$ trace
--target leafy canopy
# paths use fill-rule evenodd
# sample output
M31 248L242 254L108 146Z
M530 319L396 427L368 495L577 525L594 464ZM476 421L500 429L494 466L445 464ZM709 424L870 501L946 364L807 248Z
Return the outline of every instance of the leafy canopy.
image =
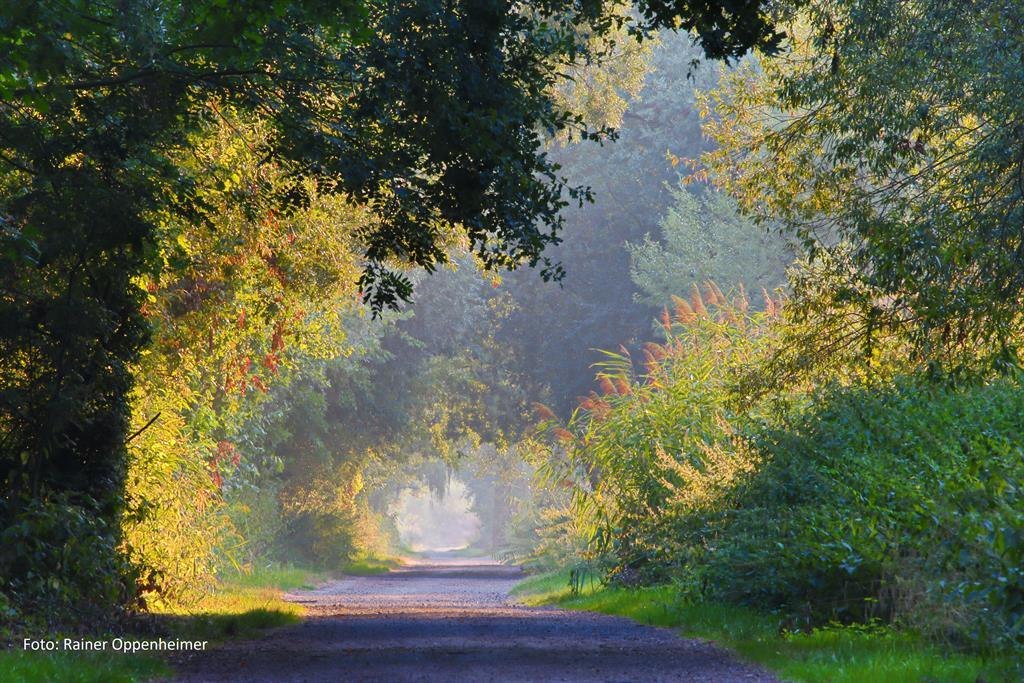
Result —
M960 6L938 0L912 3L889 0L825 0L805 3L792 16L792 52L782 59L738 70L705 104L717 113L708 119L706 131L720 147L702 158L719 183L738 198L743 208L762 220L781 220L802 242L810 264L794 282L797 310L822 322L817 337L808 340L819 348L858 345L869 355L877 339L893 334L907 338L918 361L955 368L971 365L976 357L998 365L1019 360L1015 345L1021 331L1020 301L1024 291L1024 203L1022 133L1024 72L1020 67L1024 10L1020 3L980 2L967 13Z

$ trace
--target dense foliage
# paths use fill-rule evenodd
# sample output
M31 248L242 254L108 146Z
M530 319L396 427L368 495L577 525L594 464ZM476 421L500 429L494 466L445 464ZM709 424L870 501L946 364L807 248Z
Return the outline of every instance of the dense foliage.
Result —
M1014 2L982 2L968 11L941 0L908 4L886 0L802 2L792 13L791 48L785 58L749 65L731 75L722 89L708 95L708 133L719 147L703 156L703 171L736 196L742 206L759 219L779 221L803 243L810 265L794 278L795 304L817 322L815 334L798 343L799 351L827 363L829 350L840 345L860 345L866 354L881 337L895 334L910 339L918 360L946 367L1014 363L1020 330L1022 200L1021 93L1024 81L1020 65L1022 6Z
M642 301L656 307L663 305L694 282L725 282L743 286L747 291L758 292L763 289L773 292L786 283L785 269L792 261L792 252L778 231L756 226L738 212L735 204L727 195L711 190L698 197L692 192L678 188L673 194L674 202L660 223L660 242L647 234L642 242L629 245L632 278L641 292Z
M1021 504L1019 484L1024 474L1020 404L1024 393L1016 379L971 382L959 388L924 378L898 375L898 361L888 358L889 370L868 376L818 377L819 390L811 384L753 402L737 397L736 386L749 367L764 366L792 321L776 301L767 298L764 312L749 314L709 284L703 297L696 289L689 300L677 298L675 316L665 318L666 342L647 346L642 371L625 354L612 354L598 375L603 393L590 395L565 427L550 419L543 424L552 444L538 453L546 482L572 490L571 506L548 502L548 518L535 521L561 537L563 546L578 547L579 527L590 542L578 556L620 584L675 581L691 600L719 600L784 612L793 627L876 619L898 622L955 644L1001 648L1021 643ZM550 552L550 542L535 541L534 554ZM550 517L559 511L575 522Z
M1016 60L1019 6L992 2L966 17L948 3L851 2L792 3L783 9L788 50L774 59L751 59L726 72L698 99L711 145L699 153L667 155L690 170L690 190L708 180L718 191L681 192L661 223L662 240L631 241L632 275L646 303L664 303L665 342L650 345L642 362L624 348L597 365L600 391L582 399L568 422L543 414L547 445L534 449L547 488L529 522L540 530L517 540L516 554L539 563L570 564L622 584L673 581L689 600L739 603L785 616L784 628L807 629L826 622L889 621L957 647L1012 650L1021 646L1020 481L1024 476L1019 401L1020 221L1018 96L1024 86ZM738 282L762 276L774 248L794 255L785 302L768 299L757 314L714 288L689 290L688 280L727 276ZM725 208L734 200L743 218Z
M669 582L694 605L712 600L775 613L789 630L880 619L959 647L1012 650L1024 644L1024 449L1019 349L1023 290L1021 3L864 0L669 2L609 0L482 1L91 3L75 1L14 3L0 15L0 617L17 629L99 622L124 608L157 610L191 604L225 574L280 560L329 569L396 550L396 503L413 490L442 495L457 475L483 550L536 567L565 566L624 586Z
M221 3L7 3L0 26L0 205L2 273L0 307L0 476L4 484L2 524L17 550L0 563L5 585L34 580L45 592L50 559L29 549L33 543L61 547L74 528L30 523L38 514L96 519L108 549L119 545L116 529L130 476L129 517L145 524L147 504L173 516L180 480L189 481L197 505L177 510L198 525L217 504L217 495L201 482L208 459L219 489L223 461L238 461L233 440L262 403L247 394L264 390L295 322L326 328L332 324L293 306L312 290L325 313L336 313L336 282L360 281L358 293L375 314L410 297L409 263L434 271L457 243L488 268L543 264L544 278L558 278L562 271L543 249L559 240L563 206L591 195L565 177L543 147L550 138L605 140L611 132L566 106L564 70L594 64L614 48L613 33L643 37L665 24L697 29L712 56L732 56L754 45L778 42L757 1L719 13L702 6L642 3L635 17L621 3L551 1L523 8L496 0L487 2ZM211 119L221 119L250 158L212 158L206 144ZM159 566L158 574L186 560L165 547L137 551ZM102 575L117 583L119 558L108 551ZM280 226L297 216L307 229L290 233ZM241 335L224 334L232 317Z
M787 419L783 425L755 433L740 450L761 463L756 474L735 485L719 503L700 509L678 529L677 540L689 548L691 580L711 594L755 605L781 605L809 619L893 619L953 641L998 646L1023 643L1022 506L1020 483L1024 477L1021 411L1024 392L1014 379L982 383L955 390L902 377L891 387L870 386L827 390L815 398L815 408Z

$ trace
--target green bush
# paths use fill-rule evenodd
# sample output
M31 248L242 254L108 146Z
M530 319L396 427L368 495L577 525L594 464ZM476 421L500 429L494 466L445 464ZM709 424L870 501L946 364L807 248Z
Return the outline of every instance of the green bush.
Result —
M993 646L1024 643L1024 449L1024 389L1009 379L956 389L905 378L891 386L832 389L817 395L811 409L794 415L780 428L762 430L745 443L760 466L733 488L713 511L677 509L674 516L675 546L690 561L686 569L708 594L740 603L782 608L807 620L889 618L960 641Z
M871 373L851 374L815 388L812 382L754 401L735 399L736 380L762 364L788 321L776 314L778 306L769 299L764 312L751 314L708 285L705 296L695 289L689 301L676 299L675 316L663 316L667 342L647 347L642 374L627 353L613 354L599 366L603 393L588 396L565 429L548 420L552 441L542 470L552 488L570 487L573 499L564 528L590 529L594 539L585 558L611 567L608 578L621 586L671 581L691 599L710 599L777 611L791 628L879 620L904 625L951 644L994 649L1024 645L1024 390L1016 377L960 383L925 375L895 376L899 354L879 355ZM550 521L543 531L568 536Z
M613 578L623 584L666 581L680 562L679 549L671 541L676 501L695 485L692 473L704 468L709 450L732 441L735 430L748 422L767 419L771 407L766 403L741 406L732 400L733 381L740 371L762 361L772 349L780 304L764 293L764 311L751 312L743 289L727 295L709 281L702 292L694 285L690 299L674 298L674 312L663 311L664 343L646 345L639 359L627 352L607 353L605 361L596 364L601 391L585 398L565 429L548 420L547 427L556 442L540 468L550 484L572 491L572 528L594 537L593 553L611 556ZM715 471L715 486L725 485L746 468L743 463L724 462Z
M64 625L103 623L115 615L118 606L126 606L135 596L134 575L118 548L119 533L97 509L97 505L88 503L76 504L64 497L56 497L48 501L35 500L16 510L9 507L10 503L0 500L0 517L10 521L0 532L0 581L5 597L0 597L0 615L13 624L22 615L32 615L33 623L27 626L43 628Z
M344 565L355 553L352 516L334 511L303 511L288 519L288 534L284 544L288 556L307 566L328 569L337 569Z

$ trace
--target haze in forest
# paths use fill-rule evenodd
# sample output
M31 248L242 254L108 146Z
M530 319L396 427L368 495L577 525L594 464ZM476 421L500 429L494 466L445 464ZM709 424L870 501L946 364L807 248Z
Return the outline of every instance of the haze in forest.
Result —
M723 626L700 625L717 640L758 632L727 643L788 677L808 658L827 681L846 642L861 671L926 671L933 680L1012 679L1024 637L1023 439L1024 163L1024 4L869 0L724 3L588 2L512 3L271 3L264 7L215 2L100 5L46 1L13 5L0 23L0 505L0 631L8 641L56 629L133 630L140 615L170 624L270 590L282 623L299 618L282 596L287 586L392 571L421 554L491 559L530 574L523 598L637 614L634 594L655 600L667 627L707 612ZM245 620L232 612L218 635L236 636ZM870 668L876 648L894 668Z

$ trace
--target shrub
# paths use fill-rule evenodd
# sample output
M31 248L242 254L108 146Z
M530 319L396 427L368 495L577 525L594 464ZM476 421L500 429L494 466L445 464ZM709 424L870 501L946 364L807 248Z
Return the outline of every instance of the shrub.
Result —
M765 310L751 314L743 289L729 297L710 281L702 292L695 286L689 300L675 298L673 314L666 310L662 319L665 342L645 345L642 362L635 362L630 352L607 353L607 360L598 365L601 391L585 398L567 428L548 424L555 443L543 471L550 483L573 490L575 527L589 521L598 552L613 555L613 574L626 582L666 580L680 563L675 542L671 542L672 500L694 483L686 483L686 474L704 469L707 451L731 440L735 429L749 421L768 419L770 404L742 405L734 400L732 386L739 371L761 361L770 350L780 303L765 295Z
M118 550L119 538L118 528L110 523L107 515L101 515L96 504L88 500L73 502L64 495L46 501L35 500L16 510L4 509L12 504L0 499L0 516L11 521L0 533L0 579L5 597L0 597L0 616L13 622L20 615L32 615L33 623L22 625L49 631L60 626L106 623L116 614L118 606L127 606L135 596L134 576L126 560Z
M722 600L785 613L789 627L879 619L905 625L952 644L991 649L1024 644L1024 393L1018 378L952 380L910 370L896 342L842 373L831 370L754 400L736 396L736 387L770 358L793 323L769 297L763 313L749 314L742 298L726 297L710 282L702 293L695 288L689 300L675 299L675 315L664 314L665 344L647 346L642 372L625 349L598 366L602 393L588 396L567 426L558 426L549 415L545 426L551 438L542 471L552 489L570 489L574 495L569 518L547 525L541 539L590 526L590 557L610 560L609 578L622 583L675 581L690 598Z
M904 378L887 387L830 388L817 395L810 409L793 415L780 427L760 430L744 442L759 466L728 491L712 515L681 507L674 511L679 544L686 547L690 570L702 575L707 594L746 604L782 608L811 620L890 618L956 641L989 646L1024 642L1024 505L1020 487L1024 477L1024 392L1015 381L1003 380L954 389L917 378Z

